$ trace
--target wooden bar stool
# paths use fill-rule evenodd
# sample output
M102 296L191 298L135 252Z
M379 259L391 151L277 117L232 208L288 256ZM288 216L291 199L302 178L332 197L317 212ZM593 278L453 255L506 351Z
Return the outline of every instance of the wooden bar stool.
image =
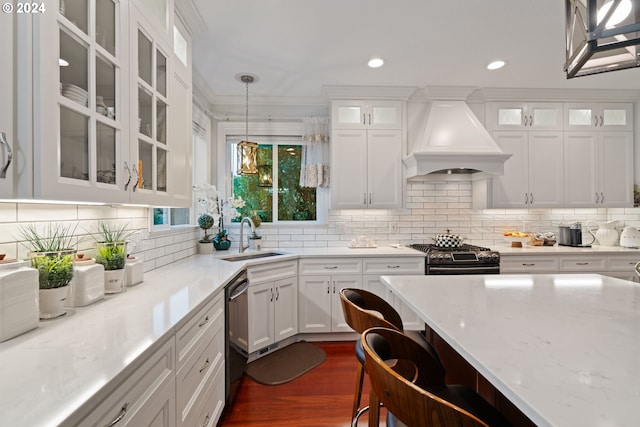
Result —
M365 290L352 288L345 288L340 291L341 304L346 322L354 331L361 334L369 328L380 327L403 331L402 319L397 312L387 301L375 294ZM359 417L368 410L370 406L360 407L363 381L365 370L365 357L361 340L357 340L355 346L356 357L360 363L358 367L352 414L352 426L356 426ZM439 362L441 362L435 350L418 331L407 331L406 333Z
M510 425L498 411L473 390L463 385L444 385L445 371L441 364L428 352L414 341L396 330L387 328L373 328L364 332L361 337L367 370L372 388L370 395L370 426L377 426L379 415L379 401L387 408L387 427L409 426L416 427L502 427Z

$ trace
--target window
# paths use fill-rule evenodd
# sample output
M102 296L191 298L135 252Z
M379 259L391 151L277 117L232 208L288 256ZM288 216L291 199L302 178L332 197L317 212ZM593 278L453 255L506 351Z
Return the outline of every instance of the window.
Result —
M168 229L175 226L181 226L190 225L190 208L156 208L158 207L152 209L152 231L158 231Z
M252 141L258 142L258 175L244 176L237 175L237 165L236 150L239 137L229 137L230 144L229 157L232 168L232 187L233 197L241 197L246 203L245 207L240 210L241 216L234 221L238 221L245 216L259 216L263 222L275 223L285 221L317 221L317 197L315 188L300 188L299 181L303 143L298 138L288 137L254 137L248 138Z

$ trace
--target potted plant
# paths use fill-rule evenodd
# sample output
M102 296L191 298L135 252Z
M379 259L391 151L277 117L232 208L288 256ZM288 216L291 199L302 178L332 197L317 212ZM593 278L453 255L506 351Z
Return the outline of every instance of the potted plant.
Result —
M198 241L199 245L198 249L198 253L203 254L208 254L213 253L213 241L212 236L208 234L208 230L212 228L214 224L214 219L211 215L204 213L198 219L198 225L204 232L204 236Z
M119 226L106 222L99 222L96 237L96 263L104 265L105 275L105 293L118 293L125 290L125 269L126 249L127 245L126 240L132 232L128 232L128 225L124 224Z
M32 267L38 270L39 282L39 310L41 319L48 319L58 317L66 314L64 303L67 297L69 284L73 276L73 260L75 256L76 250L72 248L72 241L75 229L61 224L49 224L44 233L39 232L33 223L22 227L20 231L22 239L28 243L30 263Z
M220 210L218 200L218 192L215 186L207 184L193 187L194 196L198 202L200 214L197 220L199 226L204 232L204 236L198 240L198 253L203 254L213 254L214 242L213 236L209 234L208 230L212 228L217 220L220 216Z

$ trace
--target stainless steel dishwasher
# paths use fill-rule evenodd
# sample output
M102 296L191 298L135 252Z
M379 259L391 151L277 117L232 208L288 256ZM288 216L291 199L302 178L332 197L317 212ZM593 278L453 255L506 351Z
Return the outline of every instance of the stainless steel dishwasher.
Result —
M244 372L244 368L247 362L247 357L243 351L238 348L237 343L244 336L246 340L248 324L248 302L247 298L248 278L246 270L243 270L234 277L225 288L225 351L226 373L225 377L226 383L226 405L228 406L232 403Z

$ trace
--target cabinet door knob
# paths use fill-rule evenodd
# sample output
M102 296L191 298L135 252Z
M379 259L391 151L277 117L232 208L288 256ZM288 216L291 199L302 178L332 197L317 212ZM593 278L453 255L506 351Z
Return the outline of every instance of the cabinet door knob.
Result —
M6 138L6 136L5 132L0 132L0 145L6 147L7 154L7 158L5 163L1 170L0 171L0 178L4 179L5 177L6 179L6 173L12 161L12 156L13 158L11 147Z

